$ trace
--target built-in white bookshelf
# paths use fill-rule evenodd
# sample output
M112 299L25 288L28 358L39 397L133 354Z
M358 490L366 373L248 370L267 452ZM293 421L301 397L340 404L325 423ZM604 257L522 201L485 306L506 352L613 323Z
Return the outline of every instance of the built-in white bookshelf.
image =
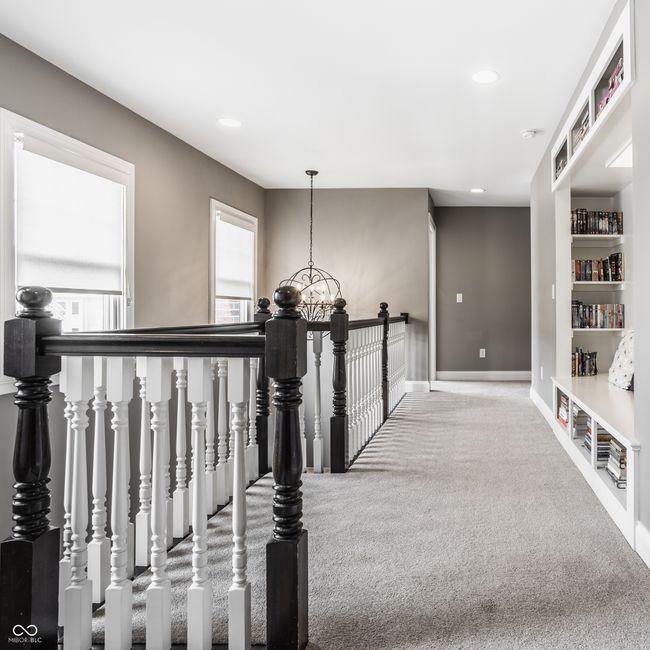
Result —
M640 449L634 432L634 394L608 384L608 371L623 334L634 325L634 278L632 274L634 227L632 173L631 167L618 164L618 156L630 146L632 134L630 88L634 80L634 63L631 42L631 16L628 4L613 29L552 149L552 189L555 197L556 263L555 307L556 315L556 370L554 378L554 433L630 543L634 548L638 498L636 470ZM582 439L576 438L571 417L564 423L557 418L560 399L588 419L597 437L598 427L628 454L628 481L623 490L599 464L595 447L589 453ZM572 377L572 354L576 348L596 354L598 375ZM572 233L572 211L584 210L590 220L596 212L596 227L585 228L590 234ZM572 301L580 302L573 314L589 315L577 320L591 327L577 327L572 314ZM600 318L606 313L618 322L622 310L624 317L623 327L609 326L611 319ZM622 225L616 221L615 213L622 213ZM611 272L613 262L620 275Z

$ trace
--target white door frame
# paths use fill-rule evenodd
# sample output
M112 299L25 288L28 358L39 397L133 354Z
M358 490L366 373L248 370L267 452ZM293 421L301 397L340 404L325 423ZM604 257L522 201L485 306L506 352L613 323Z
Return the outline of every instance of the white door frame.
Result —
M429 326L428 330L429 346L429 378L430 382L436 381L436 273L436 226L431 214L429 212L428 217L428 259L429 263L428 276L428 299L429 309L428 316Z

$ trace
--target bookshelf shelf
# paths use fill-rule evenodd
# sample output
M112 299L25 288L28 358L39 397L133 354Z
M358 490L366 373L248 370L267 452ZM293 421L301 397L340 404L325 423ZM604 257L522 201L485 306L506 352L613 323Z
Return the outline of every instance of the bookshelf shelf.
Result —
M611 332L622 334L627 330L624 328L572 328L572 332L575 334L586 333L613 333Z
M625 289L625 285L623 281L573 281L573 287L575 291L621 291Z
M597 245L604 245L606 246L622 244L624 240L624 235L608 235L586 234L572 234L572 242L574 246L584 246L591 247Z

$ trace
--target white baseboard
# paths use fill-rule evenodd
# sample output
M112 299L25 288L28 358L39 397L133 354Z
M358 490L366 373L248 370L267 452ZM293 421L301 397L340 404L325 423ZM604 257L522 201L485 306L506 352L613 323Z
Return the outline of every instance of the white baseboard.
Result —
M552 428L554 429L554 420L552 410L535 390L531 385L530 390L530 397L533 402Z
M635 528L635 549L646 565L650 567L650 533L643 523L637 520Z
M436 371L436 380L443 381L531 381L531 371Z
M405 388L406 392L430 392L430 385L429 381L405 381Z

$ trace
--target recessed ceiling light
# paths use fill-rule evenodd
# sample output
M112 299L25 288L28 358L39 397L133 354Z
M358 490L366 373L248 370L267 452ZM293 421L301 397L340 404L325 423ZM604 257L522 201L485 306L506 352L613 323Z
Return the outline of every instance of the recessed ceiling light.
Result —
M469 190L472 193L484 193L487 191L483 188L473 188Z
M482 70L478 71L472 75L472 80L477 83L482 84L488 84L493 83L500 79L500 75L496 72L491 70Z
M241 126L241 122L236 119L228 117L222 117L218 119L218 124L225 127L232 128L237 128Z
M523 139L532 139L536 137L538 133L539 132L535 129L524 129L526 130L522 130L520 134Z
M633 168L633 151L632 142L630 142L606 163L606 167L611 168Z

